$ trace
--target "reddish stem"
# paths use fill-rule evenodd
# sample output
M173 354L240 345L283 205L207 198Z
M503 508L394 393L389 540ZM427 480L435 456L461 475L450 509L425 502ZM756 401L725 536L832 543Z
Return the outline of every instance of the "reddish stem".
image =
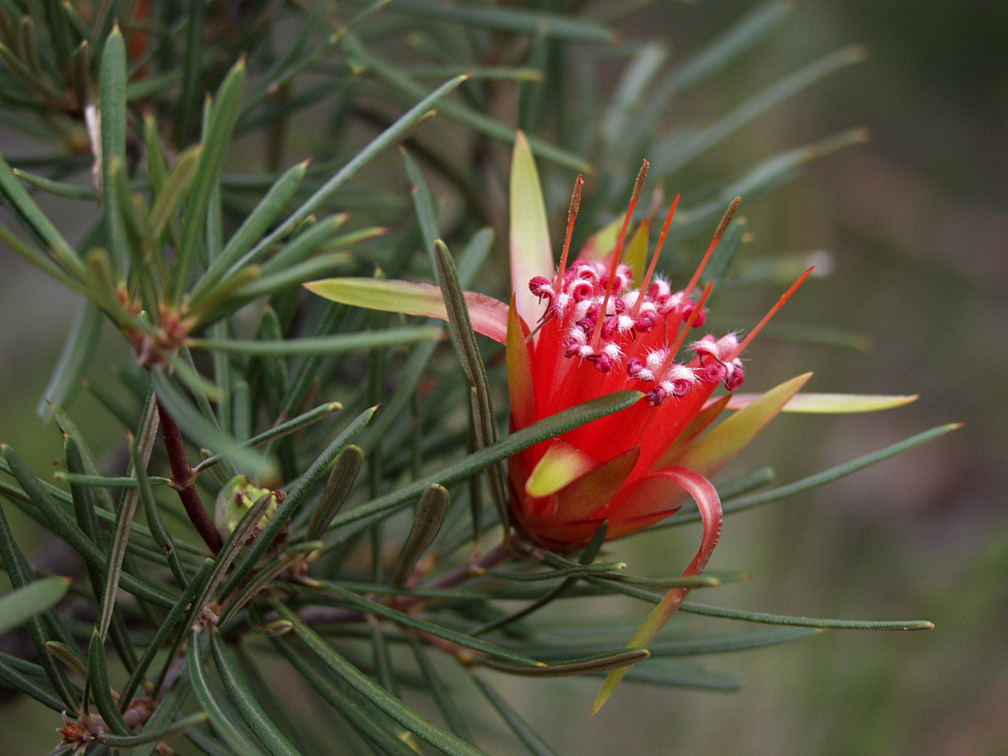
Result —
M205 507L194 485L195 477L194 469L189 465L185 455L184 445L178 424L159 401L157 404L163 438L172 474L172 483L190 520L213 554L217 554L223 546L223 541L217 528Z

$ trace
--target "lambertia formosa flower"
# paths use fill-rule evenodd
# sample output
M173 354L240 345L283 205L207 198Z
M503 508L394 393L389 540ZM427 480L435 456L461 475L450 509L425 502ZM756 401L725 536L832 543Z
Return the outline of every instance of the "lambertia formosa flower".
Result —
M510 255L513 292L510 305L478 293L465 293L473 329L506 345L512 431L594 398L625 389L639 390L643 398L631 407L524 450L509 459L510 504L516 527L532 541L558 551L584 547L603 522L609 539L634 533L674 513L689 494L697 502L704 520L704 540L686 575L700 574L720 533L721 513L718 495L708 479L746 444L798 390L808 376L799 376L749 404L705 435L730 398L711 398L720 385L733 392L746 378L740 355L762 323L740 342L735 334L690 336L706 319L704 304L712 287L698 291L701 272L739 204L734 202L715 233L707 254L686 287L676 292L654 269L676 208L673 204L646 272L642 270L647 247L647 220L626 242L630 222L645 179L645 163L621 228L608 228L592 237L575 260L568 265L569 245L580 197L581 181L576 184L559 268L554 265L538 174L526 139L517 135L511 171ZM343 303L446 319L440 288L421 283L345 278L312 282L306 286L317 294ZM803 280L804 276L780 300L764 323Z
M785 407L807 412L844 412L882 409L911 401L915 397L797 394L811 374L799 375L760 395L736 394L746 377L741 355L752 339L811 273L806 271L742 340L735 333L692 335L704 325L712 283L700 288L700 276L740 203L731 203L694 275L680 291L654 271L679 198L668 213L649 265L647 219L629 236L628 231L646 176L647 162L639 174L625 218L593 235L574 260L569 263L570 240L580 200L581 178L576 182L559 266L554 263L538 172L525 137L517 134L510 176L510 259L512 292L509 304L480 293L464 292L472 329L505 345L511 410L511 432L598 397L629 389L638 391L641 399L631 406L523 450L508 459L510 508L515 526L527 539L557 552L585 547L604 523L607 540L634 533L675 513L689 496L697 503L703 525L702 544L682 574L685 579L702 573L721 534L722 510L718 493L709 480ZM441 288L425 283L358 278L337 278L310 282L305 287L319 295L345 304L448 320ZM676 586L656 606L627 646L645 648L679 608L689 589ZM627 669L612 670L594 704L598 710ZM724 410L735 410L716 423Z

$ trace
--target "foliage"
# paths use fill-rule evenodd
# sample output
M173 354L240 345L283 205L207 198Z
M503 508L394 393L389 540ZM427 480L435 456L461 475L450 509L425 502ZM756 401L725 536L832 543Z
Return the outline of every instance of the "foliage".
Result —
M302 292L301 283L322 276L441 278L448 269L462 288L480 276L501 281L502 181L518 126L542 165L548 207L570 182L571 170L590 171L581 228L610 226L645 155L659 184L783 99L861 57L858 47L832 53L770 86L706 125L669 128L669 103L753 49L787 15L785 3L771 2L736 22L695 57L670 68L661 46L618 41L621 2L588 16L571 3L461 5L422 0L357 3L41 2L2 0L0 9L0 119L43 144L38 155L0 158L0 192L13 222L0 228L2 245L83 297L84 304L40 409L64 433L65 455L55 483L40 477L7 445L0 460L0 557L15 591L3 598L4 623L24 626L35 656L0 655L3 683L65 715L61 751L153 753L164 740L187 752L259 754L322 752L482 754L488 718L499 716L520 746L537 755L554 752L515 712L485 670L535 677L602 674L627 667L628 682L729 690L736 681L683 658L787 642L825 628L921 628L926 622L861 622L783 617L683 603L681 610L767 626L706 636L681 623L680 634L628 650L624 624L556 626L544 621L558 605L581 614L602 597L624 595L660 607L665 591L714 586L741 576L723 573L656 579L632 575L602 549L602 532L575 556L556 554L509 534L496 466L522 450L630 406L640 395L609 394L506 434L501 413L506 383L499 349L474 340L461 297L451 324L466 371L446 345L445 328L323 301ZM689 266L695 238L708 232L736 193L750 201L787 181L818 157L863 139L856 130L768 157L689 193L669 233L663 265L671 276ZM95 342L111 323L137 357L89 388L129 443L122 459L96 454L74 421L72 401L95 358ZM765 471L717 485L727 513L800 492L941 434L943 426L825 473L765 490L773 475ZM7 526L7 506L17 507L79 555L83 569L60 604L67 583L35 568ZM78 203L94 222L79 245L35 201L46 192ZM745 239L739 222L724 237L706 277L718 284ZM320 712L295 711L284 693L296 679L312 692ZM422 692L437 713L436 723L403 699ZM216 520L205 504L224 491L220 506ZM615 68L621 77L609 95L604 81Z

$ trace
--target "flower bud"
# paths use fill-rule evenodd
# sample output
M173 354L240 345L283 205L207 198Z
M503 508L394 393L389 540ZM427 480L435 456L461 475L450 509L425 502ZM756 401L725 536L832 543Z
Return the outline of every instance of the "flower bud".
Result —
M222 536L226 539L235 528L248 510L265 494L272 497L262 517L251 533L246 543L250 545L276 512L283 494L253 484L243 475L236 475L219 491L215 504L215 523Z

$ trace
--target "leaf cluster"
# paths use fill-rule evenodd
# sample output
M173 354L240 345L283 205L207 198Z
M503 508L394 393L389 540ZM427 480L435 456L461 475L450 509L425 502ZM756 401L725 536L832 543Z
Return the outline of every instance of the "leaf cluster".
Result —
M728 691L738 680L700 665L694 658L786 642L833 627L919 629L923 622L862 623L756 614L685 603L681 610L763 626L704 635L682 620L679 632L644 649L625 650L626 626L556 620L611 596L656 605L670 587L709 588L743 576L729 572L688 579L635 576L602 549L603 531L582 553L562 556L532 547L510 533L503 462L516 452L637 402L636 392L608 396L506 434L501 355L473 336L462 291L492 268L504 215L497 181L518 127L547 169L547 198L567 190L572 170L590 171L582 228L609 227L645 154L659 183L786 98L862 56L857 48L832 53L775 83L705 125L670 124L670 102L754 49L786 16L787 4L771 1L737 22L692 58L673 64L661 46L618 41L619 2L591 17L571 3L469 4L413 0L331 4L326 2L73 2L0 0L0 121L43 144L40 154L0 157L0 194L13 222L0 227L0 243L80 296L84 303L41 406L63 434L64 453L55 482L39 476L7 445L0 456L0 557L14 590L0 600L3 628L22 627L34 652L27 659L0 651L0 681L66 717L60 752L151 754L165 742L196 753L481 753L493 717L531 754L555 753L494 686L495 673L531 677L598 675L630 665L627 681ZM857 130L770 156L710 184L702 200L680 210L668 241L672 273L737 193L753 199L794 177L812 160L863 138ZM333 274L437 279L446 297L450 326L419 325L384 314L367 314L302 294L302 281ZM94 452L69 411L106 323L123 335L136 359L87 387L128 445L119 459ZM944 426L831 471L767 490L774 476L768 469L718 486L730 512L803 491L940 434ZM79 557L81 572L71 580L34 566L7 525L7 506L18 508ZM240 474L272 493L253 500L233 530L220 529L208 506ZM38 200L43 193L75 203L92 221L76 245ZM741 223L727 233L709 270L719 281L744 240ZM437 723L403 700L419 692L437 713ZM286 690L308 691L316 710L297 710ZM611 97L602 82L616 60L621 75ZM782 275L792 261L776 259L764 276Z

